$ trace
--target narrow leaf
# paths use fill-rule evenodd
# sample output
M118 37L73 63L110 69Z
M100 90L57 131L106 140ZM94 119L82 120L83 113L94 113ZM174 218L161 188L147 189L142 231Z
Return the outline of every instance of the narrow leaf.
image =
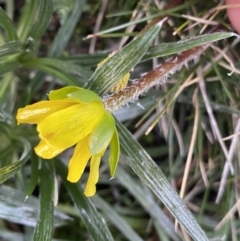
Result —
M46 29L47 28L51 18L53 10L53 4L52 0L38 0L38 10L39 8L38 16L36 19L36 21L33 26L32 30L29 35L30 36L35 39L40 39L44 33Z
M35 21L37 13L38 13L39 1L35 0L30 0L32 1L26 1L22 12L19 25L17 30L20 40L24 42L27 38Z
M31 150L31 146L29 142L26 139L22 138L17 138L16 140L18 145L20 143L23 148L22 154L19 160L20 161L15 162L4 167L0 169L0 184L1 184L6 181L6 180L12 176L25 165L25 164L29 158L29 157Z
M54 166L53 162L46 161L42 161L42 168L40 171L40 212L39 217L36 228L35 228L33 237L33 241L51 241L52 239L53 217L53 204L54 182Z
M29 62L33 64L34 63L37 65L43 65L48 66L52 68L54 68L60 71L62 71L80 76L84 78L84 79L88 79L92 74L92 71L84 67L65 61L53 58L34 58L36 59L31 59L25 62L28 63L30 63Z
M185 39L177 42L169 43L162 43L157 46L150 48L148 52L143 58L140 62L157 57L160 57L177 53L193 48L199 46L210 43L220 40L235 36L236 38L237 36L235 33L231 32L218 32L214 33L211 33Z
M177 220L186 230L190 234L194 240L199 241L209 241L206 235L201 228L200 228L192 214L181 199L168 181L166 177L161 170L157 165L123 125L117 121L116 121L120 139L121 152L125 156L128 163L136 174L140 177L143 182L147 185L164 204L169 210Z
M74 4L72 12L69 17L64 23L64 24L60 29L55 37L55 38L48 53L49 58L50 57L56 57L54 58L60 57L65 48L69 41L73 33L78 22L84 7L86 0L75 0L75 4ZM40 88L44 82L44 77L46 76L42 73L38 73L31 83L32 94L36 93ZM72 84L67 81L66 84L69 85L77 85L73 83Z
M149 29L145 34L132 41L121 50L113 56L95 71L91 77L86 84L85 87L95 91L98 95L102 95L112 87L116 83L124 77L139 61L148 49L157 35L161 26L158 24Z
M63 182L67 189L70 194L73 201L79 211L79 213L93 241L114 241L114 240L105 222L98 212L97 211L90 198L85 197L83 193L83 191L79 182L74 184L67 181L66 176L67 178L67 167L59 160L58 159L55 163L57 172L58 172L61 177Z
M36 58L34 61L32 60L24 62L22 62L22 66L33 69L36 69L49 74L57 78L65 84L68 85L81 86L81 83L75 78L69 74L67 73L65 73L59 69L55 69L54 67L46 65L45 63L38 64L38 60Z
M10 41L12 42L8 42L4 44L0 45L0 57L6 56L9 55L21 53L23 50L23 45L24 47L23 43L22 43L18 41Z
M20 190L4 185L0 185L0 218L6 220L10 222L17 223L31 227L36 226L38 217L39 205L39 201L36 197L30 196L26 199L26 193ZM54 227L58 227L64 225L73 219L71 218L61 211L56 208L54 210Z
M36 187L39 175L38 168L39 162L39 158L33 151L31 158L31 174L27 189L26 194L27 198L28 197L31 195L35 188Z
M20 67L20 63L18 61L14 60L12 61L0 62L0 75L2 75L14 70L15 69L19 67Z
M93 198L93 201L97 206L103 213L104 217L105 215L107 219L111 221L111 223L115 225L129 241L143 241L143 240L132 228L114 209L115 208L109 205L109 204L96 194Z
M18 39L15 29L14 25L11 19L10 19L2 8L1 6L0 8L0 26L2 26L6 31L8 35L8 37L10 41L12 40L16 40Z
M85 4L86 0L76 0L71 14L67 20L64 24L60 29L56 35L48 54L49 57L60 57L62 53L69 41L74 31L82 12Z
M120 183L122 185L132 194L148 213L150 215L154 222L158 223L158 227L159 225L163 231L164 229L164 233L170 237L174 240L180 240L180 238L178 234L175 230L175 228L172 222L168 216L162 210L159 205L158 201L155 200L152 194L149 190L147 193L147 186L145 189L134 180L124 169L119 166L116 173L116 178Z

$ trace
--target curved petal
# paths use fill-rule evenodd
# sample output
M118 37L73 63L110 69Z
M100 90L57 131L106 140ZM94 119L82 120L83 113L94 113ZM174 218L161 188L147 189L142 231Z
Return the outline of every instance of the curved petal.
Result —
M94 128L92 132L89 137L89 141L90 151L92 155L97 155L95 154L103 155L112 138L115 128L115 123L114 119L112 115L106 111L105 112L101 120Z
M98 181L99 177L99 168L101 157L102 156L97 155L96 156L92 156L90 163L90 172L89 176L85 189L84 194L89 197L94 195L96 192L96 185Z
M56 90L50 91L49 95L48 96L50 100L58 100L67 98L67 96L68 94L76 91L83 90L82 88L75 86L66 86L68 87L64 87Z
M34 148L36 154L41 157L45 159L51 159L59 154L65 150L66 149L60 149L53 147L49 146L44 140L41 140L39 144Z
M89 134L95 126L101 119L104 113L104 110L100 104L96 103L92 103L90 104L78 104L57 112L52 114L47 117L37 126L37 130L39 133L40 138L45 140L49 145L58 148L67 148L74 145Z
M73 183L78 182L81 177L87 164L90 157L91 156L88 145L88 136L87 136L79 142L78 143L75 148L74 151L73 155L70 160L68 166L68 173L67 180Z
M16 117L17 119L18 124L24 123L37 124L39 123L45 118L49 115L53 113L71 106L78 104L78 102L73 100L65 99L65 100L45 101L41 101L31 105L27 105L26 107L22 108L19 109Z

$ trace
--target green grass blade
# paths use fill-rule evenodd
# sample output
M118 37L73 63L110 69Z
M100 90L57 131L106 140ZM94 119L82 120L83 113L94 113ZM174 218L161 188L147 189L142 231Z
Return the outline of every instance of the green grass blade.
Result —
M36 228L35 228L33 237L33 241L51 241L52 239L53 217L53 204L54 182L54 174L55 174L53 161L47 162L43 160L42 163L42 168L40 171L40 212L39 217Z
M38 217L39 204L39 200L35 197L31 196L26 199L26 193L18 189L10 187L6 185L0 185L0 218L6 220L10 222L17 223L31 227L35 227ZM73 220L64 213L55 208L54 213L54 227L58 227L66 224L68 222Z
M112 207L100 197L98 195L94 195L93 200L95 204L103 213L103 215L107 217L107 219L111 221L111 223L115 225L129 241L143 241L143 240L130 226L114 209L113 207Z
M20 40L24 42L29 36L29 34L35 21L36 16L38 12L38 0L30 0L32 1L27 1L22 12L19 26L18 27L17 32L20 39Z
M14 70L15 69L19 67L20 67L20 63L16 60L11 61L1 62L0 63L0 75L2 75Z
M82 12L85 4L86 0L76 0L71 14L65 23L60 29L55 37L55 38L49 51L48 56L51 57L60 57L62 53L69 41L74 31Z
M0 26L2 26L6 31L8 35L8 37L10 41L13 40L18 40L18 39L15 29L14 25L12 21L7 15L4 10L0 7Z
M71 75L67 73L64 73L61 69L57 69L51 66L44 62L43 63L41 62L39 63L38 59L32 59L24 62L22 62L22 66L32 69L36 69L40 71L44 72L57 78L65 84L68 85L80 86L82 85L80 81L79 81Z
M39 162L39 157L34 153L32 153L31 158L31 174L27 189L26 194L27 197L29 197L32 193L36 187L39 176L39 170L38 172Z
M77 183L71 183L66 179L67 173L67 167L59 160L58 159L55 163L57 172L58 172L61 177L63 182L67 189L72 199L79 211L79 213L93 241L114 241L114 240L105 222L101 216L100 216L95 207L91 201L91 199L84 196L83 191L81 187L79 182Z
M0 184L4 183L6 180L16 174L16 172L20 170L25 164L29 158L29 157L31 150L31 146L29 142L25 139L23 138L19 138L15 140L17 145L21 145L23 149L22 154L19 160L0 169ZM2 122L0 126L0 132L3 124L4 125Z
M39 39L40 39L46 30L50 21L53 11L53 1L51 0L38 0L39 11L38 14L36 21L33 26L32 29L32 30L29 35L33 38L38 40Z
M157 46L150 48L148 52L143 58L141 61L145 61L152 58L165 56L181 52L192 48L206 44L220 40L235 36L236 37L237 36L235 33L231 32L218 32L216 33L211 33L189 38L177 42L171 43L173 42L167 43L162 43Z
M146 152L134 138L122 124L117 121L117 128L119 132L119 136L120 140L122 154L125 156L128 163L134 171L141 179L155 194L164 204L175 217L178 221L187 231L192 237L196 241L209 241L205 234L202 230L197 223L195 219L182 200L173 188L168 181L166 177L161 170Z
M22 43L18 41L12 41L10 42L5 43L1 45L0 46L0 57L6 56L8 55L17 54L22 52L24 47L23 43Z
M86 84L85 88L89 88L94 91L99 95L103 94L110 89L111 85L112 86L124 77L139 61L148 49L157 35L161 26L159 24L152 27L147 32L131 42L127 45L121 50L112 57L109 60L96 70Z
M108 54L106 53L97 53L93 54L85 54L69 56L63 56L62 59L64 61L70 62L71 63L78 64L83 66L94 67L96 68L97 64L102 61L102 60L108 56Z
M154 221L156 221L161 228L164 232L166 234L174 240L180 240L179 236L176 234L174 226L170 220L164 212L160 209L159 205L154 199L152 195L147 192L122 168L119 165L117 169L116 176L117 180L131 193L144 208L147 211Z
M84 79L88 79L92 74L92 71L84 67L65 61L57 59L51 58L38 58L34 59L31 59L25 62L27 63L31 63L37 65L41 65L48 66L52 68L54 68L62 72L62 71L80 76L84 78Z

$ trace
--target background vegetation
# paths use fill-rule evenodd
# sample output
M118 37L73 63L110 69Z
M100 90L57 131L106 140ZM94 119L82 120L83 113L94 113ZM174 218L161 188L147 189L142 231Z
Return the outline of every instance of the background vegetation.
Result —
M239 240L239 212L239 149L238 134L240 130L239 112L239 40L231 32L222 1L171 1L105 0L101 1L69 0L40 0L18 1L1 1L0 18L0 180L0 239L5 241L36 240L84 240L105 241L114 240L147 241L214 240ZM110 176L107 163L102 161L97 193L93 198L86 198L81 191L89 173L86 172L79 183L73 184L66 181L67 163L72 151L68 151L51 161L42 160L34 154L33 148L38 142L38 136L34 126L17 126L15 116L18 108L47 98L47 92L68 85L86 86L102 95L131 68L131 82L135 83L141 76L162 64L167 70L168 62L174 66L163 75L159 75L159 85L155 86L135 100L114 113L117 120L122 152L115 179L109 180ZM113 62L102 67L103 75L93 71L99 62L115 49L122 49L116 56L120 67L118 74L112 72ZM162 26L152 26L164 18L169 16ZM177 57L170 59L168 55L180 53L186 51ZM156 36L153 48L151 39ZM133 38L138 34L137 42ZM181 228L177 221L186 228ZM124 48L129 43L131 47Z

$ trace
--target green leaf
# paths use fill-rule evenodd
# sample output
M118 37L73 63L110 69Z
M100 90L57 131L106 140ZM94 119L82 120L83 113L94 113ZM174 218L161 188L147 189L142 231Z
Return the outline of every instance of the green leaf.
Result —
M107 60L104 64L97 69L88 81L85 86L85 87L95 91L98 95L102 95L112 87L116 83L123 78L126 74L130 72L132 68L136 65L148 49L151 44L158 33L160 28L160 24L158 24L149 29L145 34L132 41L121 50L113 56Z
M29 35L30 36L35 39L40 39L46 30L50 21L53 11L53 1L51 0L38 0L38 15L35 22Z
M103 60L103 59L107 57L109 53L96 53L94 54L86 54L76 55L68 56L64 56L61 58L64 62L68 62L81 65L82 66L95 67L96 69L97 64Z
M231 32L217 32L215 33L211 33L185 39L177 42L169 43L162 43L157 46L150 48L148 52L143 58L140 62L157 57L160 57L177 53L199 46L210 43L220 40L235 36L236 38L237 36L235 33Z
M31 150L31 146L29 142L25 139L20 137L15 139L17 145L21 144L21 145L23 149L22 154L19 160L0 169L0 184L4 183L6 180L12 176L23 167L29 158ZM3 125L3 123L0 124ZM0 130L1 132L1 128Z
M22 43L18 41L13 41L5 43L1 45L0 46L0 57L21 53L23 51L23 47L24 47L23 43Z
M24 42L29 36L29 32L30 32L33 25L35 21L37 13L38 13L39 1L35 0L30 0L32 1L26 1L22 12L19 25L17 30L20 40Z
M55 37L55 38L49 51L48 56L51 57L60 57L62 53L69 41L73 33L78 22L84 7L86 0L76 0L71 14L64 24L60 29Z
M26 193L18 189L13 188L5 185L0 185L0 218L4 219L10 222L18 223L22 225L30 226L31 227L35 227L37 222L39 207L39 200L35 197L31 196L26 199ZM54 226L57 227L61 226L72 220L71 218L56 208L54 210Z
M87 228L92 240L95 241L114 241L114 240L108 228L106 223L97 211L90 198L88 198L84 196L83 191L79 182L74 184L67 181L66 176L67 178L67 168L60 160L56 160L55 165L56 165L56 169L60 176L61 176L62 180L68 191L75 205L79 211L80 216L86 227Z
M16 60L11 61L1 62L0 63L0 75L2 75L14 70L15 69L19 67L20 67L20 63Z
M75 0L75 4L74 4L72 12L68 19L65 22L56 35L49 51L48 54L49 57L60 57L65 48L69 41L73 33L78 22L84 7L86 0ZM37 92L44 82L45 81L44 77L46 76L42 73L38 73L31 83L31 89L33 94ZM75 83L75 81L69 81L70 79L65 82L66 85L77 85L81 86L81 83Z
M111 141L115 128L115 124L113 116L110 114L111 113L105 112L101 120L96 126L93 130L89 137L89 144L91 155L103 155Z
M110 150L109 161L110 173L111 177L114 177L115 173L118 163L120 152L120 147L118 133L116 129L115 128L112 139L110 143Z
M103 214L107 219L111 221L111 223L115 225L127 239L127 240L132 241L143 241L143 240L132 228L114 209L115 208L111 206L104 200L99 196L96 193L93 198L93 201L97 206L103 213Z
M54 166L53 162L49 161L44 161L43 159L42 164L42 168L40 171L40 213L36 228L35 228L33 237L33 241L51 241L52 239L53 217L53 203L54 183L54 179L55 173Z
M137 200L148 213L151 217L154 223L158 227L157 232L159 232L161 228L161 237L163 236L162 231L166 235L170 237L174 240L180 240L180 236L175 229L173 223L170 219L164 212L161 208L157 199L156 201L152 194L148 189L147 187L144 187L140 184L133 178L122 168L119 166L116 173L116 178Z
M65 84L68 85L74 85L78 86L82 84L75 78L69 74L62 71L62 70L54 68L55 67L50 66L43 62L43 63L37 59L33 59L26 61L22 62L22 66L33 69L36 69L44 72L57 78Z
M88 69L79 65L76 65L72 63L67 62L62 60L50 58L34 58L36 59L32 59L25 61L22 62L25 63L30 63L28 62L34 63L37 65L41 65L46 66L62 71L80 76L84 78L84 79L88 79L92 74L92 73L93 72Z
M195 241L209 241L206 235L201 228L200 228L192 214L179 196L168 181L165 175L157 165L123 125L117 121L116 121L119 134L121 150L122 153L133 170L141 179L155 194L164 204L177 220L186 230Z
M60 69L66 72L74 74L82 77L85 79L89 79L93 72L87 68L80 65L78 65L54 58L55 59L49 58L38 58L38 61L41 61L42 64L44 62L50 66L57 68L55 69Z
M0 26L2 26L6 31L8 35L8 37L10 41L13 40L18 40L18 39L15 29L14 25L11 19L10 19L2 8L1 6L0 8Z
M36 187L39 175L38 166L39 168L39 157L33 152L31 156L31 174L27 189L26 194L27 199L32 193Z

